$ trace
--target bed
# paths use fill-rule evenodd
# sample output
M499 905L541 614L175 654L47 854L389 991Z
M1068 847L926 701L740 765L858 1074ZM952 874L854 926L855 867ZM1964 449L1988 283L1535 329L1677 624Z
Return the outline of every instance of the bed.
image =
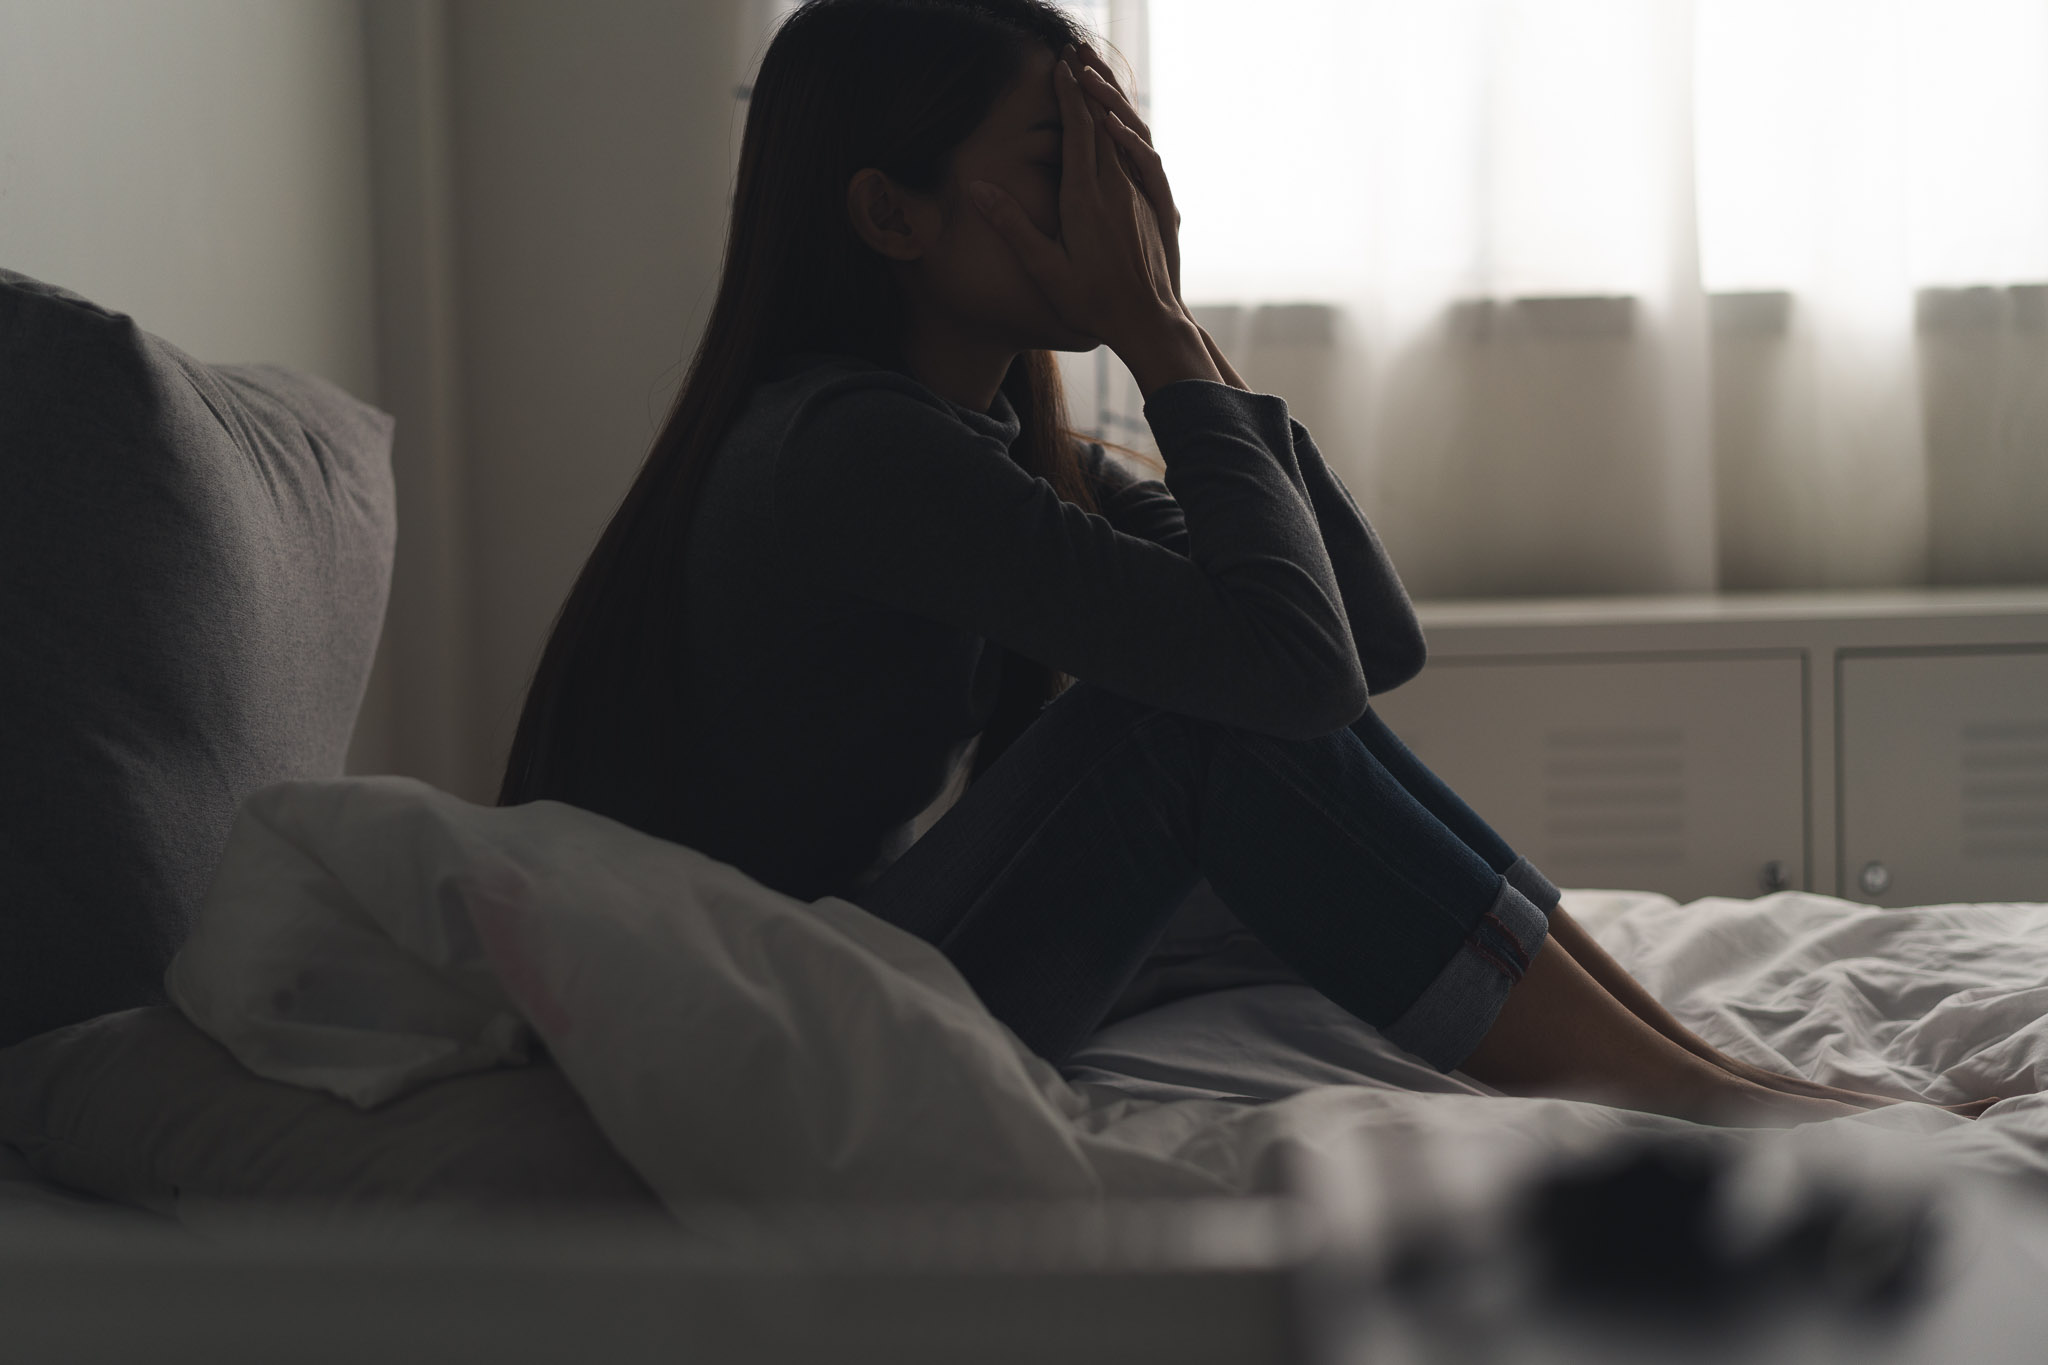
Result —
M1580 1101L1511 1099L1420 1064L1259 956L1201 888L1117 1015L1058 1073L1017 1045L935 952L842 902L793 903L706 857L553 802L497 811L404 779L338 775L388 587L393 528L388 420L336 390L271 367L207 367L75 295L0 271L0 443L16 496L0 506L0 683L7 712L0 949L0 1350L24 1358L666 1357L685 1347L720 1358L1331 1360L1376 1356L1643 1358L1675 1343L1661 1318L1645 1340L1584 1334L1496 1291L1513 1245L1502 1219L1546 1179L1614 1152L1688 1138L1692 1126ZM1643 893L1571 890L1566 905L1663 1000L1728 1050L1813 1076L1943 1100L2014 1094L1974 1124L1916 1105L1733 1143L1728 1170L1775 1169L1780 1193L1835 1184L1850 1210L1941 1206L1947 1231L1931 1291L1884 1335L1892 1359L2017 1356L2039 1337L2048 1108L2036 1097L2048 1033L2048 906L2004 903L1883 911L1802 893L1684 905ZM1884 1358L1849 1320L1808 1315L1751 1343ZM1469 1271L1422 1293L1396 1253L1451 1233Z
M440 1358L455 1350L504 1358L650 1359L683 1348L732 1360L860 1359L1285 1360L1372 1358L1685 1359L1693 1320L1545 1319L1491 1295L1389 1295L1383 1255L1414 1227L1484 1229L1514 1191L1559 1162L1608 1150L1620 1135L1691 1127L1572 1101L1508 1099L1421 1066L1303 986L1272 982L1212 990L1137 1013L1101 1031L1064 1072L1093 1132L1187 1161L1231 1191L1085 1199L677 1204L674 1226L558 1208L544 1218L504 1208L451 1220L427 1205L362 1223L329 1206L276 1210L208 1200L154 1214L38 1182L17 1159L0 1171L0 1314L14 1343L52 1343L48 1358L122 1358L173 1340L204 1356L293 1352L299 1359ZM2048 906L1965 906L1902 915L1799 894L1687 906L1640 894L1571 891L1566 903L1701 1027L1763 1059L1772 1050L1846 1080L1983 1074L1981 1037L2023 1007L2008 983L2040 968L2009 953L2013 932L2039 926ZM1873 1190L1940 1188L1945 1230L1931 1289L1907 1312L1778 1314L1747 1328L1722 1358L2030 1359L2048 1316L2036 1288L2048 1267L2041 1103L2021 1098L1971 1124L1919 1108L1742 1139ZM1911 943L1951 950L1951 1027L1931 1030L1849 1005L1882 997L1889 964ZM1861 1023L1845 1030L1771 1027L1800 999ZM1760 936L1778 943L1736 970L1733 946Z

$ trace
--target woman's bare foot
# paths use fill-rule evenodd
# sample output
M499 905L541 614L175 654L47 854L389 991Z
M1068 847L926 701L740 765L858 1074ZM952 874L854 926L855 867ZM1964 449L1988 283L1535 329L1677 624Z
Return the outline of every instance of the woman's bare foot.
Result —
M1663 1035L1609 994L1553 937L1538 947L1520 981L1510 989L1489 1030L1461 1066L1476 1079L1512 1094L1572 1097L1717 1125L1784 1127L1860 1113L1862 1108L1833 1098L1785 1093L1735 1074Z
M1718 1116L1704 1116L1701 1121L1730 1126L1757 1127L1788 1127L1867 1112L1867 1106L1825 1097L1797 1095L1738 1079L1739 1090L1731 1093L1718 1110Z
M1783 1095L1832 1101L1866 1111L1901 1103L1928 1103L1914 1098L1875 1094L1828 1086L1799 1077L1782 1075L1730 1057L1692 1032L1611 957L1561 906L1550 914L1551 940L1559 945L1611 995L1647 1025L1695 1057L1743 1081ZM2001 1097L1934 1106L1970 1119L1978 1117Z
M1866 1111L1908 1101L1903 1098L1833 1087L1798 1076L1774 1072L1717 1052L1711 1060L1739 1078L1784 1094L1831 1099Z
M1717 1053L1717 1063L1739 1078L1783 1094L1833 1100L1866 1111L1903 1103L1921 1103L1970 1119L1978 1117L2002 1097L1993 1097L1950 1104L1938 1104L1913 1097L1898 1097L1833 1087L1800 1077L1781 1074Z
M1703 1061L1681 1091L1659 1096L1656 1105L1633 1105L1716 1126L1751 1127L1786 1127L1864 1113L1867 1107L1833 1098L1790 1093L1730 1074Z

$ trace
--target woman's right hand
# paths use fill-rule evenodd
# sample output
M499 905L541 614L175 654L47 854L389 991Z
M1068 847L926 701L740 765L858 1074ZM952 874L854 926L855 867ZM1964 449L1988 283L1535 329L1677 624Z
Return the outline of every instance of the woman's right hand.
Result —
M1182 294L1178 230L1181 219L1161 157L1151 144L1151 133L1105 61L1086 43L1080 45L1075 65L1083 92L1113 115L1105 124L1121 148L1126 170L1150 204L1161 238L1175 301L1193 324ZM1200 324L1194 324L1220 381L1243 391L1251 391Z
M1151 133L1105 61L1090 47L1082 43L1073 64L1083 92L1115 116L1106 122L1111 134L1121 146L1126 170L1152 206L1161 237L1175 298L1182 303L1178 229L1181 220L1161 158L1151 144Z
M1013 197L999 187L979 180L967 184L968 194L1018 256L1023 267L1065 324L1108 345L1121 356L1155 349L1162 334L1179 332L1190 325L1177 299L1170 264L1152 204L1128 174L1111 126L1117 115L1082 93L1071 60L1072 49L1054 64L1052 79L1062 118L1062 171L1059 202L1061 231L1057 240L1040 232Z

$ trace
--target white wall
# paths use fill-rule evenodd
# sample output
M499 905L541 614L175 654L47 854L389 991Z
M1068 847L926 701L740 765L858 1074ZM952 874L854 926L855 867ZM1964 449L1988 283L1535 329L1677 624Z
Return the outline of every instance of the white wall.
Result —
M0 265L82 293L209 362L270 361L321 374L369 401L377 401L365 98L359 0L0 0ZM380 680L374 679L357 749L381 744Z
M0 262L134 315L140 324L210 361L267 360L315 371L374 401L370 224L358 0L0 0Z
M0 0L0 264L79 291L209 361L265 360L319 372L398 417L399 548L385 637L350 757L352 770L409 772L476 800L492 795L525 687L556 608L656 432L708 313L723 247L735 137L733 90L744 25L769 17L760 0L604 0Z

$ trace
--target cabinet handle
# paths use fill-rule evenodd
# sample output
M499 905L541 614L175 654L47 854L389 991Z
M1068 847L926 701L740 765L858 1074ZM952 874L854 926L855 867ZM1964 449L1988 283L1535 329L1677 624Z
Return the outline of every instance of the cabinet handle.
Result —
M1890 887L1893 879L1888 868L1881 861L1871 860L1862 868L1858 878L1859 887L1868 895L1875 896L1883 895Z
M1788 870L1782 860L1773 859L1763 865L1760 875L1760 883L1764 892L1773 893L1789 889L1792 883Z

